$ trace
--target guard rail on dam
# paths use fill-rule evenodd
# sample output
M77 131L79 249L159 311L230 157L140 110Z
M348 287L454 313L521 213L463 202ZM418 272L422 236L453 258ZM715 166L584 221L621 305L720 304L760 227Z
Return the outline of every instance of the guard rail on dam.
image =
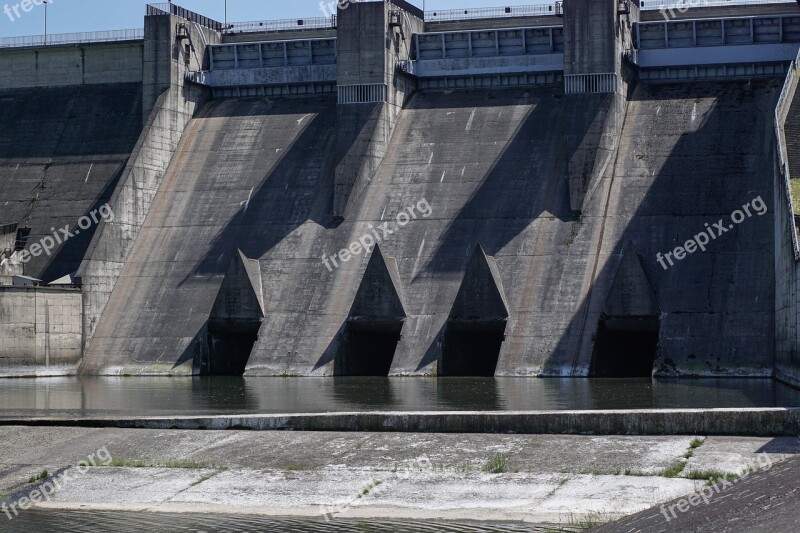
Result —
M4 132L23 132L0 148L0 199L4 243L18 229L33 229L23 248L107 201L116 218L99 223L87 241L25 267L48 282L77 270L83 286L64 298L63 308L82 309L82 325L62 319L63 362L97 374L604 376L630 375L773 376L780 367L776 355L796 350L797 341L784 339L778 321L783 260L775 216L775 111L785 73L800 48L800 8L778 2L784 12L739 17L731 3L672 21L643 21L636 2L576 0L563 4L563 16L476 11L432 24L421 11L382 1L352 3L321 38L280 30L231 33L216 21L172 5L148 8L143 43L103 45L138 65L126 90L108 81L111 68L87 47L1 50L0 64L24 64L29 87L0 89ZM0 362L39 369L48 360L39 348L52 332L38 323L26 338L25 362L0 342ZM751 215L691 255L675 248L747 205ZM86 61L67 87L32 87L58 77L56 53ZM24 317L1 312L0 326L15 332Z
M130 29L126 30L120 30L74 33L51 34L45 35L13 37L8 37L0 38L0 48L34 47L76 44L103 43L133 41L140 41L144 39L144 29Z
M188 79L195 83L213 87L215 97L264 96L274 96L290 94L318 94L335 92L336 82L336 38L316 39L237 43L213 45L208 47L210 70L202 72L191 72Z
M766 16L694 19L635 23L632 47L626 51L626 59L638 67L640 80L706 79L748 76L783 76L800 45L800 15L771 15ZM415 33L410 44L409 58L398 61L399 70L417 78L420 89L552 84L561 81L564 68L564 30L562 25L514 27ZM322 38L226 44L210 47L210 71L191 73L191 81L213 87L216 97L293 94L315 94L331 92L335 83L336 38ZM491 16L500 17L507 11L497 10L464 10L463 17ZM510 7L509 15L527 11ZM540 13L546 5L529 12Z

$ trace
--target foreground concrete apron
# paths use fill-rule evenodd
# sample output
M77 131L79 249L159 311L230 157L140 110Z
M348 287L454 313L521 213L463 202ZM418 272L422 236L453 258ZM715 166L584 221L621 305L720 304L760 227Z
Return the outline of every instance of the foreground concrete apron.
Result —
M11 495L11 501L35 488L24 480L46 468L52 473L67 468L69 479L44 508L101 509L319 516L326 513L331 517L435 518L531 521L537 523L573 523L587 517L603 521L629 514L697 490L706 482L658 475L681 461L686 463L683 474L710 469L737 474L758 463L759 453L766 452L774 464L800 449L797 439L706 438L689 460L681 460L694 437L628 437L302 433L200 432L143 430L9 427L2 430L0 441L9 454L0 467L0 491ZM73 465L103 447L120 464L139 460L144 467L90 467L82 474ZM508 460L508 472L495 474L482 471L488 460L499 454Z
M433 214L413 220L380 243L385 256L396 257L407 315L391 374L436 374L442 331L476 242L495 260L508 301L510 317L497 369L498 375L587 375L597 326L626 243L631 241L652 284L661 317L659 374L682 372L700 375L772 375L774 272L772 253L772 216L753 217L666 272L654 259L760 195L771 210L772 116L780 82L762 81L649 86L641 84L632 98L618 151L580 218L570 211L564 166L561 91L554 88L417 94L402 112L387 154L350 217L338 226L330 217L333 186L331 152L335 105L331 99L231 100L210 102L189 127L93 340L87 349L84 371L100 373L189 373L224 271L237 248L261 262L266 316L248 366L247 375L331 375L340 332L370 257L363 253L330 272L321 257L334 254L425 198Z

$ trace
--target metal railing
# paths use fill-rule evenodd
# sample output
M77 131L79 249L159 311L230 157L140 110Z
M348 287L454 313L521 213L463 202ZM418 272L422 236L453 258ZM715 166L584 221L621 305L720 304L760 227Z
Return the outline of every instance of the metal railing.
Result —
M519 17L538 16L557 15L557 9L556 2L551 4L533 5L522 5L502 7L473 8L430 11L425 11L425 22L437 22L467 20L474 19Z
M595 74L586 74L564 75L565 90L565 94L603 94L616 92L617 88L617 75L614 73L599 73Z
M519 5L513 6L457 9L430 11L425 12L425 22L454 21L476 19L557 15L563 15L563 1L551 3L534 5ZM641 10L652 10L671 9L683 12L694 7L711 7L745 5L757 5L791 3L796 3L796 0L634 0L634 3L640 5Z
M796 0L641 0L641 10L651 10L672 9L683 13L692 8L699 7L719 7L743 5L762 5L769 4L796 3Z
M231 23L224 29L224 33L229 34L282 31L300 30L309 29L335 29L337 26L337 18L335 14L330 17L321 17L301 19L285 19Z
M385 102L387 98L387 84L361 84L359 85L340 85L337 87L338 99L338 104L355 104L376 103Z
M785 133L785 123L796 93L800 77L798 70L800 63L800 50L797 57L790 66L775 112L775 128L779 168L782 175L783 186L778 194L783 198L787 211L792 217L794 212L790 179L792 179ZM795 261L800 261L800 242L798 238L797 229L793 219L791 225L791 236Z
M169 14L180 17L216 31L222 31L224 25L220 22L179 6L170 2L162 3L148 4L146 8L146 15L150 16L155 15L167 15Z
M144 40L144 29L129 29L127 30L120 30L93 32L54 34L13 37L8 37L0 39L0 48L28 47L37 46L93 43Z

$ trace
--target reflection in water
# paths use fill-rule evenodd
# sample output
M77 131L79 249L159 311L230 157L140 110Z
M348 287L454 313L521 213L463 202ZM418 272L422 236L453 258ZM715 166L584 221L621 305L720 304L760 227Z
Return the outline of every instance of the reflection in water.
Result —
M338 403L357 406L361 409L392 409L396 402L392 390L392 379L384 377L334 377L333 382L333 398Z
M437 400L441 408L448 410L504 410L504 402L500 400L499 383L506 381L493 378L474 378L470 377L460 378L446 377L437 379Z
M69 378L0 379L0 417L54 416L119 416L337 412L365 410L424 411L451 410L554 410L745 407L800 407L800 391L768 379L662 379L538 378L438 378L424 377L372 378L264 378L196 377L192 378L134 377L73 377Z

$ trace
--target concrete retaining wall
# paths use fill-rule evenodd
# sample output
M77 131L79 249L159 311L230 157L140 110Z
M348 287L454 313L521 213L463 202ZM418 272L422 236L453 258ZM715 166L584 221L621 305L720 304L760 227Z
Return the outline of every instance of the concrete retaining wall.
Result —
M82 350L81 333L81 295L79 290L71 290L13 287L0 287L0 376L40 376L74 374L81 359Z
M623 435L698 435L795 436L800 432L800 409L777 408L749 409L717 409L578 411L492 412L374 412L188 417L144 417L68 419L64 418L0 419L0 426L61 426L196 430L270 430L448 433L572 434Z
M52 87L73 85L142 82L143 76L142 62L144 45L141 40L121 43L72 45L17 49L7 49L0 51L0 89L34 87Z

